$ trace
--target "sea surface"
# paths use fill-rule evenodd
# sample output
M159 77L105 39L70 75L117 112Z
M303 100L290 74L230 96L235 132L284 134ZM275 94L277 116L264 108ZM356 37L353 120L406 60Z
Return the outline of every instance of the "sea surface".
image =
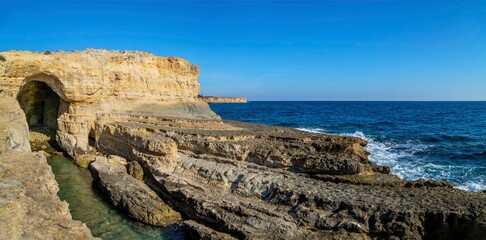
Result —
M399 175L402 179L413 180L421 178L448 181L458 188L470 191L479 191L486 190L486 102L351 102L251 102L244 104L210 104L212 110L225 119L266 124L300 129L305 131L361 137L369 142L365 149L372 154L368 158L375 164L390 166L393 173Z
M180 240L184 239L184 231L176 226L171 226L164 228L159 228L138 222L130 218L125 214L115 208L104 195L98 187L94 184L89 170L77 167L72 160L61 156L53 156L48 158L48 163L52 169L60 188L58 195L61 199L69 203L69 208L73 219L81 221L86 224L91 231L93 236L101 238L105 240L135 240L133 239L148 240L153 239Z

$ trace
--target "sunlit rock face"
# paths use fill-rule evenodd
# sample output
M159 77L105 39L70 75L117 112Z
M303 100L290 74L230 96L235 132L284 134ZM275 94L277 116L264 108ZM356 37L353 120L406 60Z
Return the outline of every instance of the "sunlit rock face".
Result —
M32 152L29 143L29 137L28 126L23 112L16 100L0 92L0 223L0 239L93 239L89 229L81 222L72 220L67 203L60 200L56 194L59 189L58 185L44 155L39 152Z
M0 62L0 89L6 94L16 97L25 113L29 126L42 126L57 129L57 141L71 155L83 154L90 151L89 134L93 127L99 113L108 112L125 112L162 113L166 116L173 117L208 119L219 118L209 108L207 104L197 99L199 88L198 80L199 68L185 60L174 57L158 57L146 52L124 51L87 50L83 51L44 53L21 51L10 51L0 53L6 60Z

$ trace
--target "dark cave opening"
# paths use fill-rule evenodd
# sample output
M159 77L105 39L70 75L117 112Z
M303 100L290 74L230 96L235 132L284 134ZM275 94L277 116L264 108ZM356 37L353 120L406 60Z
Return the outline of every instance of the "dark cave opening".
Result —
M29 129L43 127L52 130L57 130L57 119L59 115L60 98L46 83L35 81L31 81L22 87L17 96L17 99L21 107L25 114Z

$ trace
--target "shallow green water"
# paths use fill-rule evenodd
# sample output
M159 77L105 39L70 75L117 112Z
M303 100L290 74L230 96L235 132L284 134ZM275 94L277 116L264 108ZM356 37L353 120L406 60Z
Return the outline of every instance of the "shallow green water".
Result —
M120 212L104 198L103 194L93 182L89 170L77 167L71 160L61 156L53 156L48 158L48 162L51 167L60 186L60 190L58 196L69 203L69 208L73 218L82 221L90 228L93 235L107 240L110 239L184 239L184 235L182 230L176 227L160 228L153 227L133 220Z

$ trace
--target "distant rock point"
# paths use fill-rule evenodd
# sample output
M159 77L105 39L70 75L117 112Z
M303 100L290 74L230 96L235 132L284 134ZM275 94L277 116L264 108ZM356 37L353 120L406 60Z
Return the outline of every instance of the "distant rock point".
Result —
M247 103L247 99L244 97L226 97L208 96L198 96L198 99L201 101L208 103Z

